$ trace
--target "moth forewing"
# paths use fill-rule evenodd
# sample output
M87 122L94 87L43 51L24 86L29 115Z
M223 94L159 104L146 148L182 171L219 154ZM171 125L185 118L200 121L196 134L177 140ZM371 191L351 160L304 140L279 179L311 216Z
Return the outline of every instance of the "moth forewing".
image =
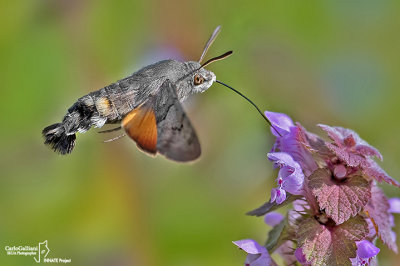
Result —
M144 103L129 113L122 121L122 125L128 136L133 139L142 150L151 154L158 152L170 159L181 162L195 160L200 156L201 152L200 144L196 134L178 99L176 92L176 86L167 79L161 86L158 93L150 98Z

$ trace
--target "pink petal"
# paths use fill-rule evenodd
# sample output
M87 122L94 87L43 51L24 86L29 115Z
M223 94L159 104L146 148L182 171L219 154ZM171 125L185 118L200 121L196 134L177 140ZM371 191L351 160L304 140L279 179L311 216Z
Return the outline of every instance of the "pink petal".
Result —
M283 180L282 186L283 190L289 192L290 194L297 195L303 195L303 189L304 175L302 175L292 174L292 175Z
M380 251L380 249L378 248L370 242L366 240L364 240L356 242L357 246L357 256L361 258L371 258L377 255Z
M249 266L261 256L261 254L249 254L246 256L245 265L245 266Z
M281 204L284 200L285 202L286 196L286 191L284 190L280 190L280 194L279 192L276 199L276 203L279 204Z
M281 204L286 198L286 191L280 188L275 188L271 189L271 202L277 201L276 202L277 204Z
M243 239L245 240L234 241L232 242L236 245L241 249L250 254L261 254L267 252L266 248L258 244L255 240L249 239Z
M278 173L278 179L284 179L293 174L295 171L292 166L288 166L281 168Z
M318 166L309 149L309 146L307 142L306 132L304 130L301 126L290 127L290 132L286 135L279 139L277 146L281 152L284 152L288 154L292 157L294 161L298 163L306 176L310 174L318 168Z
M392 198L388 200L390 205L390 209L388 211L391 213L400 213L400 198Z
M272 260L267 251L266 253L262 253L258 258L253 261L249 263L249 266L268 266L273 265L272 262ZM249 256L253 255L251 254L247 255Z
M298 165L294 160L288 153L282 152L275 152L271 153L268 153L267 156L270 160L274 161L275 163L279 165L279 167L285 166L289 166L293 168L296 164Z
M270 120L272 125L276 128L281 135L282 136L286 134L290 131L290 127L294 126L293 122L289 116L283 113L280 113L265 111L265 116ZM271 130L272 134L276 136L277 137L281 137L277 133L272 127Z
M303 265L309 264L308 263L304 254L303 253L302 249L301 248L297 248L294 253L295 256L299 263L300 263Z
M276 212L269 212L271 213L267 213L264 217L264 222L269 225L272 226L278 225L284 218L285 217L281 214Z

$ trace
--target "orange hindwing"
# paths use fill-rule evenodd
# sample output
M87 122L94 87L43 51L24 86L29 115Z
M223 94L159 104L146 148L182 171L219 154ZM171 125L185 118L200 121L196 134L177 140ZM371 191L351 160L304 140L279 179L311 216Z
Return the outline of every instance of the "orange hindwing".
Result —
M157 132L156 117L154 112L152 108L146 104L145 104L136 108L126 115L122 122L122 126L125 130L127 135L134 140L141 149L152 154L155 154L157 150Z

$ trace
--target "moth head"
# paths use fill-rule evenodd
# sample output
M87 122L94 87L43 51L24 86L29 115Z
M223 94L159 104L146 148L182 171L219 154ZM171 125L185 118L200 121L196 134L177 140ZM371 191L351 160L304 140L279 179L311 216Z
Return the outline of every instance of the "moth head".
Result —
M216 77L214 73L206 69L205 68L205 67L213 62L221 60L229 56L234 52L230 51L218 56L210 59L201 65L200 62L193 62L195 61L188 62L188 67L193 70L192 71L190 76L189 74L190 79L189 82L193 92L203 92L209 88L216 80Z
M203 92L209 88L215 81L216 80L216 76L213 72L208 70L204 68L198 68L191 76L189 81L192 88L192 91L197 93L202 92Z
M224 54L210 59L203 63L202 62L207 52L212 44L215 40L221 30L221 26L217 26L207 42L205 46L198 62L192 62L195 64L197 63L194 74L192 77L193 91L196 92L203 92L209 88L215 81L216 77L214 73L203 68L213 62L224 59L232 54L232 50Z
M220 31L221 27L219 25L214 31L211 36L207 42L198 62L193 61L185 62L186 68L189 72L186 72L184 76L178 80L178 96L180 96L180 99L184 99L191 93L203 92L209 88L216 81L216 77L214 73L204 68L213 62L221 60L229 56L234 52L230 51L218 56L210 59L203 63L202 62L209 48L216 38Z

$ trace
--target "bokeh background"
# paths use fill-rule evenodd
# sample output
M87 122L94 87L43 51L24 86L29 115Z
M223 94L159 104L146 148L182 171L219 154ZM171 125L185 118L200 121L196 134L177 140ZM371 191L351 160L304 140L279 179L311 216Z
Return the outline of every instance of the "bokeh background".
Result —
M92 130L84 134L78 134L76 148L71 155L63 157L52 152L42 144L41 130L47 125L58 122L77 98L124 77L149 63L162 59L198 60L207 39L217 25L224 26L221 33L208 54L208 58L232 49L236 53L228 59L209 66L219 79L239 89L257 103L261 108L286 113L310 130L319 133L315 125L321 123L352 128L381 151L385 159L381 164L388 173L400 180L400 144L399 140L400 90L400 2L395 0L321 1L177 1L28 0L24 1L3 1L0 10L0 79L1 83L0 194L0 265L34 265L33 258L5 256L5 245L34 245L47 239L50 250L49 257L71 258L74 265L242 265L246 255L231 244L232 240L251 238L263 243L270 228L259 218L246 216L245 212L257 207L267 200L276 174L265 156L274 141L266 124L249 104L220 85L215 84L206 93L192 97L185 108L198 133L202 146L202 158L191 164L176 164L161 157L151 158L138 151L134 143L127 138L110 143L101 142L111 137ZM382 265L395 265L399 258L380 244L381 250L379 258ZM388 197L399 196L399 190L383 185Z

